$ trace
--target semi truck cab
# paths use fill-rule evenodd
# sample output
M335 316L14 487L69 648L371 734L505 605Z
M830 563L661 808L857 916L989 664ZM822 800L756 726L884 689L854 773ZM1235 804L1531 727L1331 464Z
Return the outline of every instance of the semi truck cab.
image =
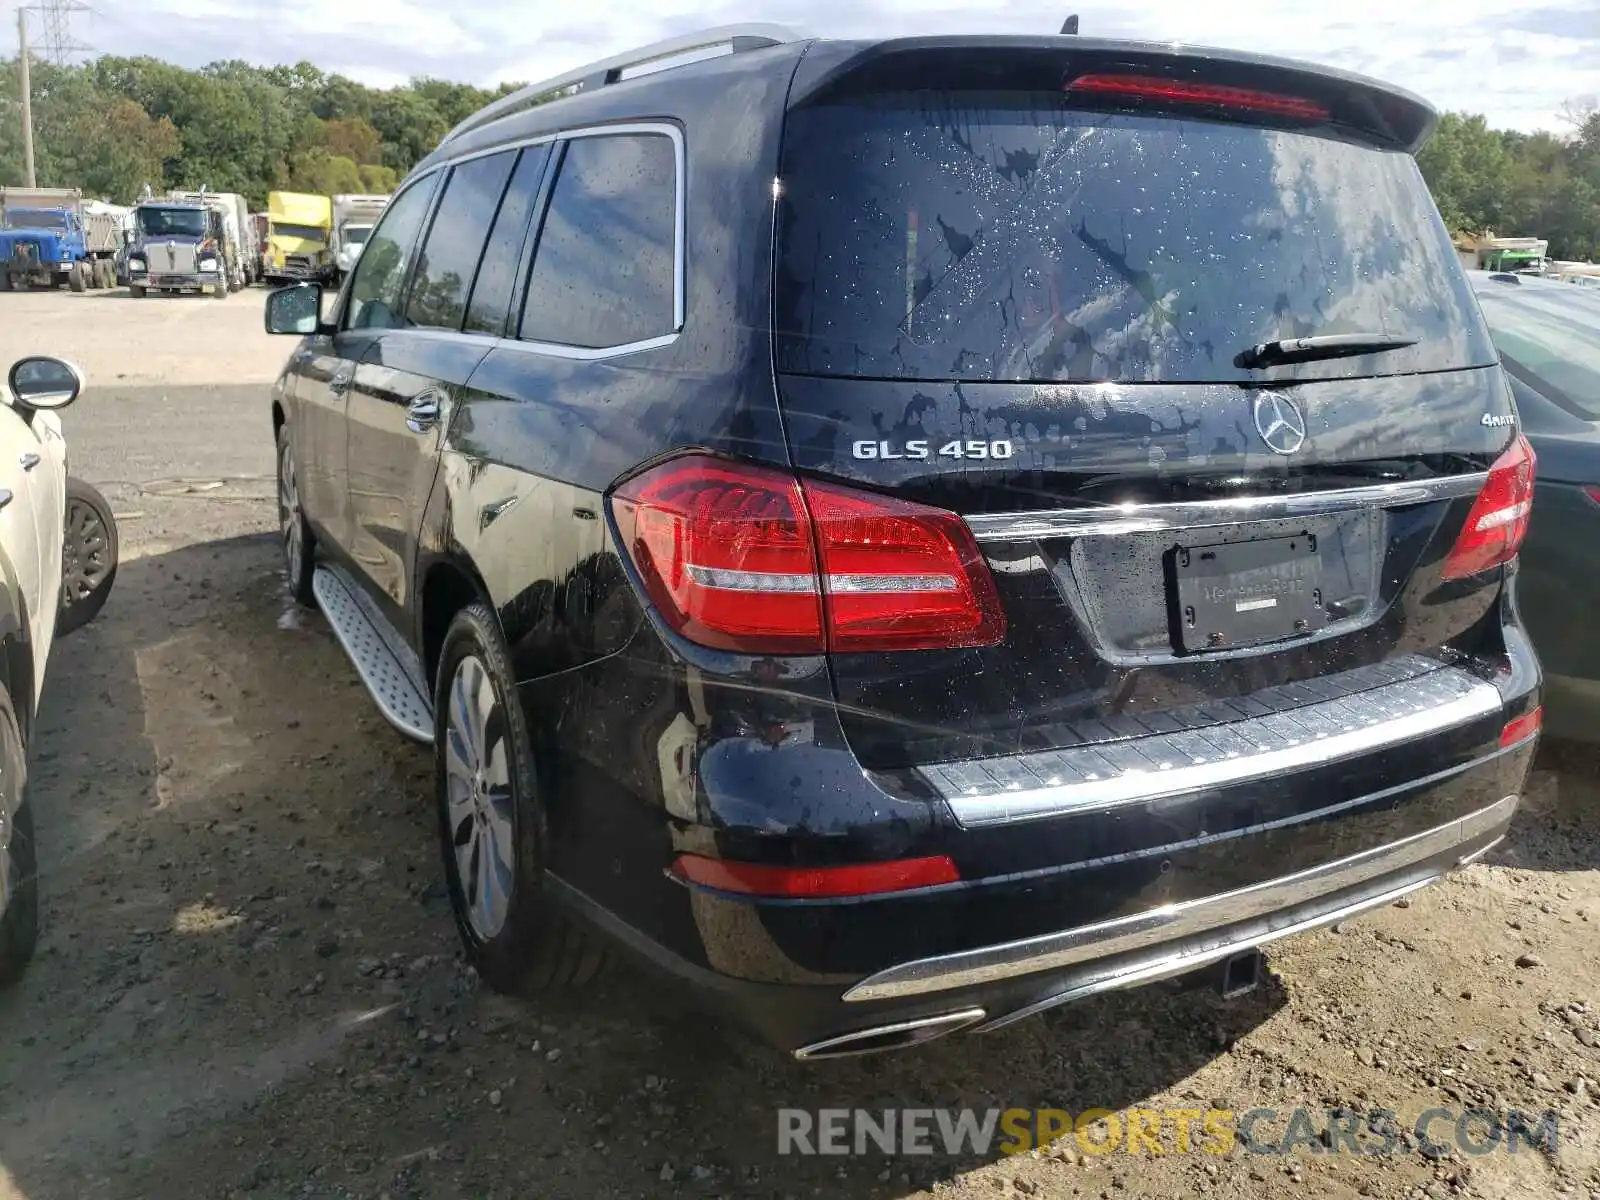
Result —
M139 204L134 211L134 242L127 259L130 292L137 298L153 292L198 291L223 299L229 292L222 247L223 233L220 212L202 204L167 201L152 201Z

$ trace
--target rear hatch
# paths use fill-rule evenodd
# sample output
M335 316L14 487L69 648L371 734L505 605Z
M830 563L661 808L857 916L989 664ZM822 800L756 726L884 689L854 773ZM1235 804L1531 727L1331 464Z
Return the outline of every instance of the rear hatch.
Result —
M1435 662L1500 654L1500 557L1480 552L1466 573L1447 564L1491 469L1519 446L1506 385L1466 280L1412 155L1433 126L1433 112L1412 96L1351 77L1248 58L1062 39L911 40L813 47L797 73L784 135L778 204L774 323L778 391L794 465L803 474L963 516L1004 614L975 645L829 654L852 748L873 769L1101 744L1238 719L1254 710L1227 702L1264 695L1288 707L1378 686Z

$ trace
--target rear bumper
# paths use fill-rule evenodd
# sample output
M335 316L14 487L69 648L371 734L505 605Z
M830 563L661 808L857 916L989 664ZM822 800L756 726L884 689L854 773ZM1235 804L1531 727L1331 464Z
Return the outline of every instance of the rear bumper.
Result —
M561 884L557 886L595 921L691 987L710 1006L796 1057L815 1058L897 1047L958 1030L990 1030L1081 998L1195 972L1242 952L1389 904L1485 854L1506 833L1534 755L1536 738L1425 775L1326 807L1289 828L1245 830L1211 854L1177 841L1116 861L1070 861L1047 878L1014 876L861 901L823 902L763 901L667 883L653 910L668 913L687 898L687 911L668 924L694 934L678 939L651 935ZM1304 805L1318 775L1310 772L1274 780L1274 788ZM951 947L936 954L919 952L939 943Z
M1045 1000L992 1018L984 1028L995 1028L1065 1000L1181 974L1282 937L1312 929L1394 901L1482 855L1505 834L1519 799L1510 795L1459 820L1310 869L1237 890L1056 933L898 965L866 978L843 993L845 1002L888 1000L970 988L1040 972L1052 972L1059 991Z

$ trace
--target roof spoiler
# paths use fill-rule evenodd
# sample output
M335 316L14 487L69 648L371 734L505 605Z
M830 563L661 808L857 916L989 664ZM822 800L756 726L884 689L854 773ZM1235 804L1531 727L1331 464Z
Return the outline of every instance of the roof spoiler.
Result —
M1189 46L1089 39L1073 35L899 38L873 43L821 43L803 58L791 94L792 107L878 92L933 88L1055 91L1086 75L1131 77L1173 83L1173 91L1235 88L1297 100L1328 114L1320 128L1371 145L1415 153L1431 135L1439 120L1436 110L1423 99L1403 89L1367 77L1322 66L1242 52ZM1103 94L1085 102L1122 108L1135 102Z

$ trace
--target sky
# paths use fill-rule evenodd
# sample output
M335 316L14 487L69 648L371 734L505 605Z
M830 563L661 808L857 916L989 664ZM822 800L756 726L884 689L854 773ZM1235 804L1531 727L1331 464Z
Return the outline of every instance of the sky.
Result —
M1069 12L1080 13L1082 34L1231 47L1324 62L1407 86L1440 108L1483 112L1497 128L1564 130L1558 111L1564 100L1600 93L1600 0L1244 0L1134 0L1116 5L1063 7L1060 12L1014 0L657 0L474 0L454 5L414 0L92 0L93 11L74 17L73 35L99 52L158 57L191 67L234 57L264 65L304 60L375 86L391 86L421 74L482 85L542 79L651 41L711 26L750 21L775 22L820 36L865 37L919 33L1056 32ZM0 0L8 31L15 28L14 0Z

